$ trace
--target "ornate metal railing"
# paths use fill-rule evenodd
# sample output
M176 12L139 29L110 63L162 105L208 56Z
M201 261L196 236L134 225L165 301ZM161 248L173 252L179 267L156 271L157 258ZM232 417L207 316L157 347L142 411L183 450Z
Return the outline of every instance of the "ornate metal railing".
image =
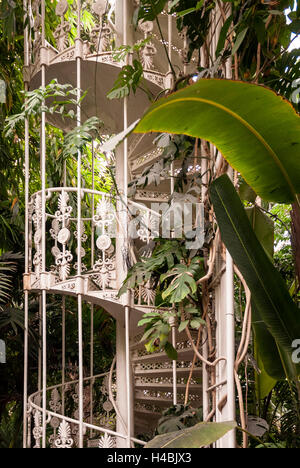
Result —
M118 239L122 241L128 233L131 246L127 253L132 264L136 259L133 246L135 242L139 242L139 249L146 248L150 241L158 236L160 215L144 206L130 201L127 205L120 197L116 197L111 194L87 189L81 189L81 219L80 223L81 247L80 257L81 269L81 275L91 281L94 289L101 291L116 290L118 283L117 279L118 272L116 254ZM31 289L41 289L40 281L44 273L48 274L48 288L78 277L78 261L77 240L78 236L77 199L78 195L77 188L64 187L46 189L46 224L43 228L43 222L42 191L35 193L30 200L29 223L29 251L31 282ZM137 304L153 305L153 295L146 293L147 285L140 290L137 299ZM46 272L42 272L43 243L41 238L45 228Z
M82 246L80 254L81 262L81 270L83 274L88 273L99 289L116 289L115 250L114 241L116 237L117 223L115 200L109 194L96 191L83 189L81 193L81 242ZM64 281L77 274L77 267L78 253L76 248L78 235L77 200L77 188L51 188L46 191L46 241L47 251L51 245L51 255L47 255L47 271L51 272L56 283ZM37 192L31 197L30 204L29 231L30 235L29 254L31 261L31 271L37 279L41 276L42 270L42 192Z
M46 428L46 446L49 448L76 448L78 444L79 421L78 418L78 389L79 381L75 380L66 383L53 386L47 388L47 404L44 415L44 410L42 406L42 390L31 395L28 399L27 422L28 429L27 444L27 448L41 448L43 433L43 418L45 418ZM112 448L116 447L117 439L127 439L126 435L115 431L115 415L114 406L109 397L109 373L104 373L84 379L84 419L83 423L85 444L87 448ZM144 442L131 437L132 444L145 445ZM96 397L92 405L90 400L91 388Z
M70 3L66 0L57 0L56 5L53 26L46 43L46 48L42 50L42 17L40 0L34 0L30 6L28 13L31 30L30 55L31 60L30 69L31 76L35 75L40 69L41 58L48 65L65 61L74 60L78 52L76 44L76 29L78 21L78 11L77 2ZM81 21L81 36L82 44L80 53L85 60L96 60L100 63L107 63L120 67L124 65L124 54L118 54L116 49L122 45L118 22L118 12L115 0L97 0L84 3L80 8L80 16L86 21ZM167 11L161 15L161 26L160 31L153 21L140 22L133 34L135 43L141 43L138 54L144 70L145 78L163 88L166 87L165 77L169 70L167 59L161 60L165 55L165 47L168 47L173 56L173 61L177 67L182 68L187 65L187 43L185 33L179 35L175 32L169 44L170 37ZM177 31L175 27L176 17L172 17L173 27ZM133 9L137 6L138 2L133 0Z

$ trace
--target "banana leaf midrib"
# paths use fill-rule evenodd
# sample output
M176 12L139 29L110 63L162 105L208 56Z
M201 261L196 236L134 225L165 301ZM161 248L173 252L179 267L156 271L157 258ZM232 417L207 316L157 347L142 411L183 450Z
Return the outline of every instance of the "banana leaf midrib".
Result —
M272 158L276 165L280 170L283 176L290 188L296 199L297 192L292 182L289 177L287 172L285 168L273 149L271 147L259 132L242 117L238 114L227 107L223 105L208 99L197 97L185 97L183 98L175 98L169 101L159 105L159 107L151 109L146 113L145 118L156 112L175 103L192 101L190 102L199 102L207 104L217 108L225 112L233 117L237 120L243 125L257 138L267 151ZM188 132L184 132L187 136L195 137L195 135ZM156 131L155 129L150 131ZM225 153L224 155L225 159L226 157Z

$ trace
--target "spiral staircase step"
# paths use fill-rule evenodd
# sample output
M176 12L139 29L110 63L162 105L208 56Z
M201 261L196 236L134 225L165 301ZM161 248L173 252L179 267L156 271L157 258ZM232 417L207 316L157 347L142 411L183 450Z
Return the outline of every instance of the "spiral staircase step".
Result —
M149 362L147 363L154 362L163 362L170 361L170 359L165 353L161 352L162 353L153 353L153 354L134 357L132 358L132 362L135 364ZM177 350L178 354L178 361L187 361L192 360L194 356L194 351L190 348L186 348L184 349Z
M145 369L136 367L134 372L136 377L142 377L142 376L155 378L172 376L173 374L173 370L171 367L169 368ZM177 367L176 371L178 377L188 377L190 373L191 368L189 367ZM198 377L202 376L202 368L196 367L195 367L193 371L193 375L194 377Z
M136 390L143 390L156 389L160 390L173 392L173 383L149 382L145 383L135 383L135 386ZM201 394L202 392L202 386L199 384L191 384L190 387L190 393L197 394ZM177 384L177 393L185 393L186 389L186 384Z
M152 396L150 397L146 395L138 395L140 394L135 395L135 400L141 402L143 402L149 405L152 404L158 405L157 406L165 409L170 407L173 406L173 401L172 396L170 391L170 397L168 398L160 395L158 396ZM201 406L201 400L199 399L200 400L193 399L192 402L192 407L197 408ZM184 394L181 394L183 398L179 398L178 404L183 404L184 402Z
M134 381L134 403L135 407L134 411L135 429L135 434L149 434L152 438L153 432L157 428L159 419L161 418L164 411L172 406L174 402L173 395L173 361L168 357L164 351L152 353L146 352L145 343L141 341L142 335L141 330L137 330L137 334L131 338L131 349ZM185 333L176 331L176 345L178 356L176 365L177 387L177 404L185 404L186 384L190 376L192 363L194 352L190 342ZM201 363L197 360L193 369L192 379L189 388L189 403L192 408L199 408L202 404L202 370ZM191 330L192 340L196 342L198 333L197 331ZM169 341L173 340L170 334Z

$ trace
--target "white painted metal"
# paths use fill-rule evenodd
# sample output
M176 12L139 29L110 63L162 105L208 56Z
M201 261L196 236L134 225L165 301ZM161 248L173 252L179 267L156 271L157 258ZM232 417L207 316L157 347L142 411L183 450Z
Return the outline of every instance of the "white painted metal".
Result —
M221 275L220 281L215 290L215 306L217 326L217 333L216 337L217 347L217 357L221 356L221 355L225 356L226 352L226 344L224 338L221 338L225 335L224 331L226 328L225 318L226 316L224 312L225 310L224 300L225 286L225 275ZM227 390L226 386L218 386L216 393L216 422L222 422L222 412L223 408L219 406L223 398L227 398ZM218 384L226 379L226 362L222 361L216 366L216 383ZM217 260L216 271L220 271L223 267L223 262L221 252L218 252Z
M90 358L90 374L91 378L90 391L90 423L93 424L94 404L94 382L93 378L94 372L94 305L92 302L90 305ZM95 242L95 227L92 223L91 230L91 265L93 269L94 264L95 248L94 244ZM94 192L95 186L95 149L94 140L92 140L92 189ZM92 193L92 214L95 210L95 197ZM93 433L90 429L90 437L93 437Z
M28 390L27 392L28 386L28 295L29 297L28 291L24 291L24 383L23 406L23 448L27 448L27 432L28 416L27 412Z
M93 424L88 423L84 422L84 429L88 429L96 431L98 433L102 433L110 435L122 439L126 441L127 435L122 432L122 433L117 432L104 427L100 427ZM47 420L50 420L52 416L52 418L57 418L58 420L76 425L80 424L78 420L60 414L53 411L47 410ZM37 392L30 396L28 400L30 411L36 411L41 412L42 408L33 401L38 395L39 397L39 392ZM132 436L131 441L138 444L142 446L146 443L142 441L133 437ZM52 391L61 388L61 385L57 385L48 388L48 391ZM108 376L108 374L100 374L93 377L95 380ZM74 385L79 383L79 380L75 381L67 382L66 385ZM84 382L90 382L90 377L84 379Z
M173 360L173 404L176 405L177 405L178 401L177 400L177 361L175 360ZM176 326L173 325L171 328L172 332L172 344L174 348L175 350L177 346L176 333Z
M66 358L66 299L64 295L62 298L62 413L64 416L65 412L65 386Z
M207 366L203 362L202 373L202 395L203 415L203 419L205 422L210 412L209 410L210 404L209 395L207 390L209 386L209 381L208 370ZM201 191L201 199L203 203L206 196L207 188L206 188L208 180L208 162L206 158L202 158L201 163L202 184ZM204 359L208 360L208 348L207 331L202 334L203 347L202 345L202 354ZM204 142L201 142L201 153L205 154L205 146ZM201 65L204 66L204 63Z
M29 297L28 286L27 284L24 293L24 384L23 407L23 448L27 448L27 424L28 416L27 412L28 386L28 310L28 305ZM24 274L25 272L24 280L27 281L29 270L29 212L28 214L29 206L29 122L27 117L25 120L25 136L24 134L25 142L25 269ZM29 50L28 27L27 25L24 30L24 64L25 70L28 70L29 62ZM28 90L28 77L24 75L24 89L26 93ZM26 0L23 3L24 13L27 8ZM24 17L24 21L26 21L26 17ZM25 100L25 107L26 105L26 98Z
M92 425L93 421L94 407L93 390L94 386L93 384L94 366L94 306L92 303L90 306L90 375L91 379L90 388L90 422ZM92 430L90 433L90 437L94 436L93 435Z
M130 342L130 295L129 291L125 296L125 342L126 350L125 348L126 360L126 380L127 412L127 416L126 420L127 424L127 448L131 448L132 426L132 378L131 365ZM123 170L124 168L123 180L124 202L126 208L128 204L128 141L127 137L124 141L124 163ZM123 0L123 44L129 44L129 36L130 32L128 31L130 22L128 0ZM124 251L129 255L128 248L129 244L128 235L127 213L125 213L124 221L123 244ZM124 119L124 131L126 131L129 125L128 118L128 99L126 96L124 99L123 115ZM127 54L126 59L126 64L129 64L130 57Z
M226 364L221 362L218 366L217 375L217 383L226 382L226 385L220 386L217 392L217 403L221 402L223 406L219 409L217 404L217 421L232 421L236 419L235 400L235 385L234 376L235 354L235 324L234 301L234 286L233 261L228 251L226 249L225 268L225 273L221 275L220 285L217 289L216 293L217 305L218 327L219 326L217 343L219 355L224 355L226 358ZM236 448L236 431L232 431L216 443L218 448ZM217 44L216 42L222 26L221 15L221 11L217 10L215 20L216 22L215 49ZM231 59L229 59L226 64L225 70L226 78L232 78ZM229 167L229 174L233 179L233 170ZM218 268L223 269L223 264L222 260ZM230 7L227 12L227 18L230 14Z
M132 380L131 365L130 342L130 308L127 306L125 306L125 324L126 346L126 384L127 406L127 448L131 448L132 426Z
M226 345L227 343L226 350L227 366L226 370L227 386L227 396L228 394L226 409L228 421L234 421L236 417L235 402L235 384L234 375L235 353L235 325L234 302L234 292L233 269L233 261L228 251L226 251ZM227 442L227 448L236 448L236 441L235 432L233 429L225 438L224 444Z
M42 375L42 386L43 390L42 399L43 405L42 420L43 424L42 429L42 447L46 449L46 421L47 399L47 324L46 301L46 290L44 284L42 284L42 368L43 366ZM41 122L41 171L42 193L42 268L42 275L46 270L46 116L45 111L42 111ZM42 42L41 53L41 79L42 87L46 87L46 66L43 53L45 46L45 0L42 0L41 5L42 35L41 44Z
M78 347L79 361L78 365L79 369L79 401L78 405L79 421L79 448L83 448L83 433L84 429L83 424L83 341L82 318L82 298L81 291L78 291ZM77 127L81 127L81 107L80 103L81 95L81 72L82 52L81 29L81 1L78 0L77 5L77 37L75 42L76 60L77 82ZM81 246L81 197L81 151L78 149L77 160L77 274L78 278L81 278L82 271Z
M39 306L38 317L39 321L38 342L38 391L41 391L42 387L42 294L40 293L38 298Z
M128 447L128 443L127 439L128 435L128 403L129 399L128 394L127 380L128 372L128 358L126 352L127 341L126 343L125 320L117 320L116 339L116 354L117 358L116 367L117 372L116 376L117 392L117 406L121 417L117 419L117 432L119 433L126 434L126 439L122 438L117 438L117 448L124 448Z
M172 56L173 52L172 50L173 28L173 24L172 17L169 13L168 18L168 50L169 60L171 64L172 60ZM177 405L178 401L177 394L177 361L174 359L172 364L173 370L173 405ZM171 197L173 196L175 189L175 166L173 160L171 166L170 189ZM176 321L171 321L172 344L175 350L177 346L176 339ZM168 72L169 76L169 81L170 85L173 84L172 71L170 64L169 68ZM168 10L170 14L171 1L168 4ZM172 234L175 235L175 233Z
M26 204L35 203L41 196L42 266L40 273L30 270L32 234L28 212L26 226L26 247L27 263L24 273L30 273L27 278L28 288L25 292L25 326L28 321L27 309L29 289L41 294L42 354L42 382L38 392L28 398L27 391L27 370L28 334L25 335L24 381L24 422L27 417L25 405L28 401L31 412L28 425L24 424L24 445L30 446L31 432L29 428L32 420L35 426L33 432L36 446L52 444L70 448L78 436L78 446L83 447L86 442L88 429L90 435L100 434L99 447L114 443L110 438L115 438L118 447L131 447L132 442L143 443L134 438L134 387L130 341L138 331L136 325L141 314L154 308L150 298L144 306L139 292L139 302L128 293L119 299L115 296L127 273L127 260L132 254L128 238L128 217L127 206L144 211L148 224L155 212L128 200L128 183L130 179L130 163L138 156L147 156L151 139L146 139L131 149L132 140L127 139L116 150L116 183L121 196L117 198L117 233L114 265L116 277L109 286L91 287L91 280L97 260L95 221L98 200L109 201L111 194L102 194L95 188L95 147L92 143L92 188L84 188L81 181L83 154L79 151L77 157L77 187L66 187L66 164L64 170L63 187L46 187L46 156L45 133L46 117L43 111L41 127L41 190L29 199L28 184L29 176L28 143L26 145L25 164L27 187ZM127 129L132 120L132 116L143 112L146 101L139 96L127 98L122 103L108 102L105 97L104 81L112 86L112 78L116 77L121 65L113 62L110 51L103 51L99 54L85 54L87 44L81 41L81 2L77 2L77 37L74 44L56 51L45 43L45 1L43 0L41 13L42 33L41 64L35 66L31 82L33 88L40 80L43 86L58 72L64 83L70 75L78 90L78 103L81 96L80 90L91 80L99 61L102 80L98 80L95 93L96 99L88 97L86 102L77 106L76 126L81 126L81 117L90 116L91 109L102 108L107 134L119 128ZM94 304L102 305L117 321L116 377L117 401L113 403L117 416L116 432L93 423L93 387L98 378L94 374ZM219 328L217 343L219 356L226 355L229 365L219 364L217 382L209 382L210 374L203 365L203 386L202 391L204 419L208 416L212 402L211 393L216 390L218 402L225 388L228 396L227 408L222 411L216 410L216 418L220 420L231 419L234 409L234 388L232 389L232 365L234 361L234 319L232 307L232 264L228 258L226 274L221 280L222 288L226 277L226 291L220 296L217 289L217 314L224 327ZM68 274L61 279L46 266L46 221L56 221L55 209L46 211L46 200L52 201L54 196L66 200L71 193L77 195L77 213L70 214L69 221L77 224L77 270L75 275ZM47 325L46 302L48 293L62 294L62 384L47 389ZM65 414L68 383L66 381L66 294L77 297L78 327L78 363L79 379L75 381L78 388L74 390L74 397L78 403L78 417L71 417ZM117 45L132 44L148 34L145 28L135 33L130 20L134 5L132 0L116 0L115 15L110 15L109 25ZM173 86L172 68L167 60L163 45L154 27L155 47L158 70L151 68L153 64L152 58L144 54L145 78L154 90ZM167 388L171 400L175 405L182 400L182 385L178 377L186 376L189 368L180 368L176 361L170 363L170 369L164 366L158 367L160 360L157 364L157 371L162 374L161 388ZM91 304L90 357L90 378L84 379L82 312L83 300ZM174 32L174 18L169 15L162 15L161 20L163 29L168 38L167 48L171 61L182 67L185 74L190 69L186 62L178 61L178 50L175 45L180 38ZM92 273L85 274L82 252L82 222L89 225ZM89 423L85 420L83 403L85 386L89 383L90 408ZM91 212L83 219L81 201L83 196L91 197ZM172 163L171 179L167 195L174 193L175 167ZM51 441L46 439L46 430L50 423L55 426ZM204 342L202 353L205 360L209 359L207 341L202 337ZM192 361L191 349L180 348L181 360L187 354ZM172 343L176 348L178 337L173 323L172 327ZM202 171L207 173L204 179L208 183L207 160L203 158ZM214 17L213 26L220 30L220 18ZM142 356L134 362L151 361L151 356ZM213 54L217 43L217 36L212 36ZM47 392L53 392L53 396L47 404ZM225 294L227 298L226 314L224 314L224 298ZM67 229L68 224L63 217L62 228ZM70 435L73 430L77 436L64 437L60 434ZM60 0L59 7L65 8L66 2ZM141 161L135 168L144 166L146 161ZM28 130L25 125L25 138L28 142ZM203 184L202 199L206 194L206 188ZM221 442L225 445L233 444L233 435L230 442ZM61 411L50 410L52 404L56 409L61 407ZM67 248L64 243L62 249L65 256ZM141 403L140 411L148 411ZM183 35L184 49L188 47ZM113 400L111 387L108 396ZM124 63L130 63L130 55ZM60 126L59 120L53 122ZM35 31L36 40L39 32ZM197 368L197 375L202 372ZM41 398L43 402L34 401ZM99 0L97 9L101 7Z
M46 292L44 289L42 292L42 329L43 327L42 336L42 357L43 355L42 364L43 368L42 379L42 448L46 448L46 433L47 425L46 421L47 411L47 330L46 326L47 326L46 322L47 318L46 313Z

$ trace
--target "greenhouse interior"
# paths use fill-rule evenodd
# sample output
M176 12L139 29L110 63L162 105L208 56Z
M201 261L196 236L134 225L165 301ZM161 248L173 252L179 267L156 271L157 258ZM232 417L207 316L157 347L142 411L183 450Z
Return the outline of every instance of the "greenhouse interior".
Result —
M0 448L103 448L115 454L114 461L136 465L149 459L139 455L120 455L145 448L166 450L167 458L152 458L152 463L191 463L191 448L300 448L300 25L300 2L294 0L0 0L0 159Z

